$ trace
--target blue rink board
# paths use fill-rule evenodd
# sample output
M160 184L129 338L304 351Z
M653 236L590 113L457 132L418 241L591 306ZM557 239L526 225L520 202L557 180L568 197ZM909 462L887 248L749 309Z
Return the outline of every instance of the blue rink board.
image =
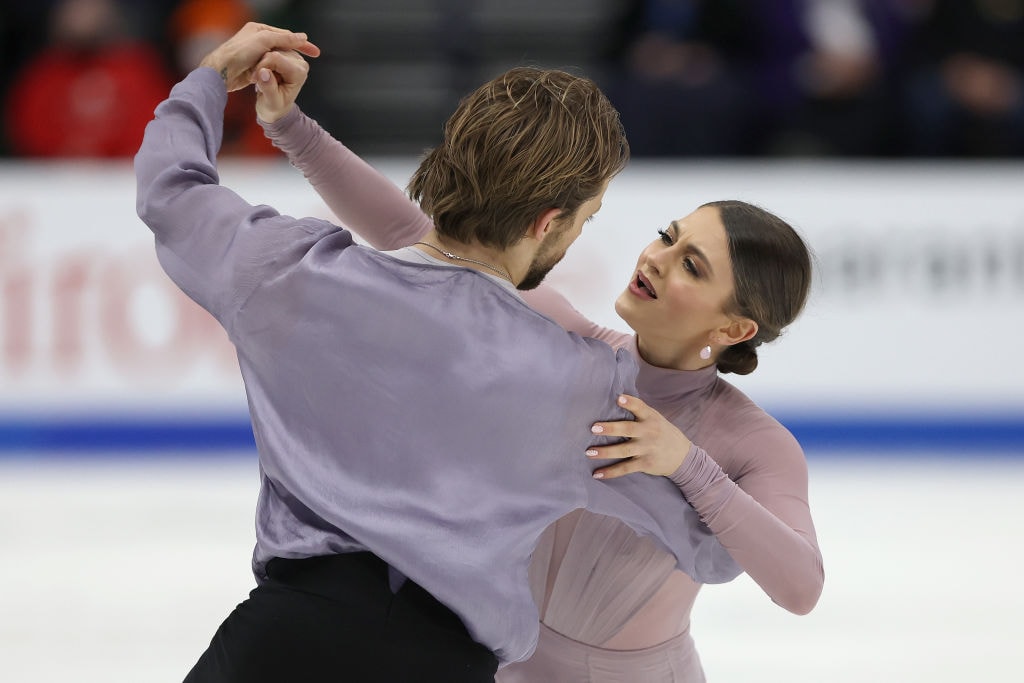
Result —
M214 453L253 450L255 446L250 424L246 417L228 417L213 419L110 415L68 418L55 417L7 419L0 417L0 457L89 455L119 453L148 453L192 457ZM780 421L791 430L806 451L812 454L855 451L860 455L877 451L919 452L923 455L960 452L998 454L1003 456L1024 457L1024 415L995 416L921 415L880 417L813 415L780 416Z

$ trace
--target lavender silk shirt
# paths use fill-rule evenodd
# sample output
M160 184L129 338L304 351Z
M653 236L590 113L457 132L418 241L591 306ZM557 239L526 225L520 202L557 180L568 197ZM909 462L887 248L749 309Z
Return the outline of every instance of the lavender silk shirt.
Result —
M489 277L468 269L407 261L354 243L349 232L320 219L287 217L266 206L253 206L219 183L215 159L221 142L225 86L214 70L200 67L184 79L157 109L135 161L138 214L155 234L158 258L173 282L220 321L237 350L259 453L261 484L256 516L255 576L261 581L268 560L370 550L456 612L475 639L493 650L502 664L529 657L538 638L538 614L527 582L528 559L543 529L576 507L619 518L674 554L679 568L700 582L724 582L741 571L688 506L680 510L680 492L668 478L633 475L607 482L594 481L584 449L595 440L588 430L594 421L625 417L614 405L617 394L634 391L636 364L628 352L569 333Z

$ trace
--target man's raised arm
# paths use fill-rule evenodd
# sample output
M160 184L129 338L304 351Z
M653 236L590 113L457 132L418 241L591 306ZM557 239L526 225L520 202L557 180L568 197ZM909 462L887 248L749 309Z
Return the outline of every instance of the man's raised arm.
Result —
M217 157L222 138L223 116L228 91L247 86L257 63L271 49L295 49L311 55L320 53L303 35L257 24L249 24L205 58L201 65L173 88L169 97L157 107L154 120L150 122L135 161L138 215L156 235L158 257L168 274L192 298L228 326L227 318L257 283L249 282L245 274L260 265L260 240L273 231L256 229L256 225L279 224L284 234L276 238L281 244L266 244L264 259L280 256L272 252L286 244L283 240L296 237L293 230L283 230L289 225L308 235L322 231L322 227L283 217L267 206L252 206L234 192L219 185Z

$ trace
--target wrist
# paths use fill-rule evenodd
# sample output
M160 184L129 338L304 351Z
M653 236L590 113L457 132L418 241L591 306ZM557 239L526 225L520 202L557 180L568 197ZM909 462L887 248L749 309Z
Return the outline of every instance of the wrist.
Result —
M682 487L693 475L696 455L698 449L694 443L690 442L689 448L675 471L666 476L678 486Z
M227 68L218 61L213 55L208 55L199 63L198 67L204 67L211 68L216 71L223 81L227 84Z
M279 123L293 111L295 107L294 103L286 108L272 111L259 108L258 106L256 111L258 122L268 125Z

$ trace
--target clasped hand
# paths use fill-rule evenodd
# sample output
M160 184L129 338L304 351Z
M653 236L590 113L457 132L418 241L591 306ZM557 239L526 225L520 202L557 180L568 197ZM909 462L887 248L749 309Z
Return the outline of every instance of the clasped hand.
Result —
M250 22L203 59L199 66L212 67L220 74L229 93L255 83L257 92L256 114L266 122L273 122L285 114L291 107L307 77L308 65L302 56L319 57L320 49L309 41L305 33L297 33L263 24Z

